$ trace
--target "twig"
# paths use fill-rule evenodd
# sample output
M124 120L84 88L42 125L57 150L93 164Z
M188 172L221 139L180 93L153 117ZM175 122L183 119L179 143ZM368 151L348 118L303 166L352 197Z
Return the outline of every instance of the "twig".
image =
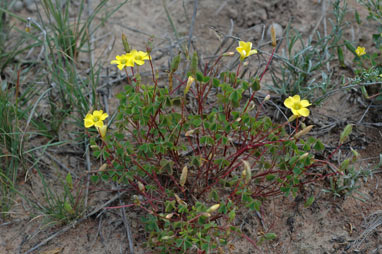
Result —
M128 239L130 254L134 254L134 248L132 236L130 228L129 223L127 220L126 216L126 212L124 204L123 204L121 199L120 196L119 185L118 188L119 202L122 207L120 211L121 213L122 220L125 227L126 233L126 235Z
M188 45L187 47L189 53L190 49L191 42L194 26L195 21L198 7L198 0L194 0L194 5L193 14L190 27L189 32Z

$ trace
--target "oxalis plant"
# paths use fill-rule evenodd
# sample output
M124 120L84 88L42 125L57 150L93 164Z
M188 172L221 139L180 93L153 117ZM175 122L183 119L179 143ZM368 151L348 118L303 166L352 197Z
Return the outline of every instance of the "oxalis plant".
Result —
M270 231L254 238L241 232L236 214L244 209L260 212L262 204L267 198L282 195L297 195L306 184L341 175L343 170L327 160L316 159L314 154L324 149L323 143L312 137L304 138L314 126L304 126L303 119L309 115L310 103L296 95L288 97L283 104L292 110L292 117L284 124L276 124L268 117L261 114L263 105L269 96L257 104L254 99L272 56L261 76L248 80L240 78L240 68L248 57L257 53L250 42L239 42L237 49L241 61L235 72L219 72L219 65L224 57L232 57L233 52L222 54L211 67L199 71L197 53L190 57L190 67L187 77L183 80L175 74L182 59L179 55L172 60L168 81L160 86L156 76L149 48L145 51L131 50L124 35L123 42L126 53L117 57L111 62L128 75L126 88L118 96L120 103L113 124L109 126L104 122L109 116L100 109L88 113L84 119L86 131L90 138L94 156L104 163L92 177L93 182L110 181L126 186L132 193L131 203L125 206L139 208L147 213L142 220L147 234L147 244L153 253L224 253L228 242L235 237L244 237L257 249L262 242L275 239L277 235ZM152 71L152 84L143 84L135 66L149 63ZM342 136L342 143L350 133L351 127ZM308 206L314 201L314 197L307 197ZM291 125L292 133L285 130L286 125ZM250 93L245 100L244 93Z

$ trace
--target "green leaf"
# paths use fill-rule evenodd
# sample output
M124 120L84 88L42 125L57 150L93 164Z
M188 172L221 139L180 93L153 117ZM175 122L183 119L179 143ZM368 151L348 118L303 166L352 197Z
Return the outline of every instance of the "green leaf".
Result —
M348 124L344 129L340 136L340 144L343 144L349 136L351 134L352 130L352 126L353 126L352 124Z
M196 77L197 81L202 82L204 79L204 75L200 72L199 71L196 73Z
M361 20L359 14L357 10L355 10L355 18L358 25L361 24Z
M304 204L304 207L307 208L311 206L315 200L315 198L316 197L312 196L308 198Z
M317 140L317 141L314 146L314 149L318 151L322 151L326 148L325 147L320 140Z
M72 177L70 173L70 171L66 176L66 183L70 189L73 189L73 184Z
M274 233L268 233L264 235L264 238L267 240L273 240L277 238L277 235Z
M347 40L344 41L346 42L344 42L347 49L357 57L357 54L356 54L354 46Z
M72 207L69 202L65 201L64 203L64 207L65 211L71 214L74 214L74 211Z
M337 51L339 63L341 67L345 67L344 58L343 51L341 47L337 47Z

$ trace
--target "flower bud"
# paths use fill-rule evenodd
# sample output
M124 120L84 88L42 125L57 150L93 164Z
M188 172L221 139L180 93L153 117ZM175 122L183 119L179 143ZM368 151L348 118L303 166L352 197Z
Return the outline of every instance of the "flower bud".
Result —
M180 185L183 187L185 185L187 178L188 171L188 167L186 166L184 166L182 170L182 172L180 178Z
M141 192L145 192L145 187L142 182L138 181L138 188Z
M310 132L310 131L314 126L315 125L310 125L300 131L294 135L294 138L297 139L304 135L305 135Z
M101 127L97 127L97 129L102 139L103 138L104 138L106 134L107 130L107 125L105 124Z
M191 76L188 77L188 78L186 87L184 91L184 95L186 95L188 93L191 86L194 82L196 80Z
M220 206L220 204L216 204L214 205L209 208L208 208L206 212L209 213L211 213L217 210Z
M107 167L107 163L105 163L102 165L101 166L98 170L99 171L104 171Z
M235 54L235 52L226 52L222 55L225 56L234 56Z

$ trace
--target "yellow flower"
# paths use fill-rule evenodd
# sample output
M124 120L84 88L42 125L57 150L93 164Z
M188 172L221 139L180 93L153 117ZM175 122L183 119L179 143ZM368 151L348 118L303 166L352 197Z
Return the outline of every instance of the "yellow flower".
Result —
M112 64L117 64L117 67L121 70L126 67L134 67L134 60L131 53L127 53L125 54L120 56L118 55L116 56L116 60L112 60L111 63Z
M103 110L95 110L93 113L93 114L88 113L84 119L84 124L85 128L89 128L93 126L97 127L98 128L103 128L104 125L103 120L105 120L108 116L108 114L107 113L103 113ZM106 133L106 130L105 131ZM102 133L101 134L102 136Z
M359 45L355 51L358 57L359 55L359 57L366 54L365 47L361 47Z
M134 50L133 50L128 54L131 54L132 60L133 58L133 63L136 63L138 65L142 65L144 64L144 60L150 60L150 57L147 52L140 51Z
M247 57L254 54L257 54L257 50L255 49L252 50L252 43L250 42L239 41L239 47L236 48L237 51L240 55L240 59L243 60Z
M310 112L309 109L306 108L311 105L308 100L300 100L300 96L298 95L294 95L293 97L289 97L284 101L284 105L288 108L292 110L293 115L297 116L298 117L302 116L306 117L309 116Z

